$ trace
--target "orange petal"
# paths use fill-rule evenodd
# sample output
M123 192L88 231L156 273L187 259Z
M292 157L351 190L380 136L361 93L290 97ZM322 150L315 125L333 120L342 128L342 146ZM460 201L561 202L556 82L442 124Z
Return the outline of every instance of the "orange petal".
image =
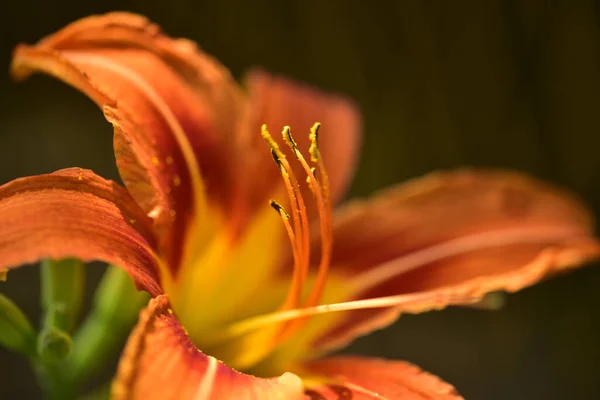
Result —
M341 356L320 360L306 364L305 368L308 374L313 374L330 383L315 386L307 392L311 400L334 400L341 399L364 400L456 400L463 399L452 386L411 364L399 361L390 361L378 359Z
M150 220L133 200L125 189L113 182L104 179L87 170L72 168L45 175L21 178L0 186L0 271L47 258L57 259L69 257L75 257L86 261L101 260L123 267L132 276L139 288L144 289L155 296L161 293L158 277L158 265L153 250L155 243Z
M253 171L258 171L262 179L252 180L251 194L255 196L249 203L260 206L266 204L275 186L281 183L278 169L272 165L273 161L269 155L266 147L259 135L261 124L267 124L275 139L285 149L280 133L284 126L289 125L301 151L307 153L309 145L308 132L315 122L322 122L319 140L319 148L329 175L330 181L331 198L335 202L341 198L350 184L357 162L361 139L361 118L357 107L347 99L338 96L327 94L309 86L269 74L261 70L253 70L247 75L246 80L250 98L250 109L246 129L248 147L257 148L256 153L262 155L251 161L255 164L249 167ZM300 166L293 163L298 169L298 176L305 176L304 172L300 172ZM312 197L308 188L304 188L308 199ZM263 178L266 174L272 177Z
M229 368L219 361L200 352L189 339L184 329L173 314L166 295L162 295L150 301L148 306L141 314L138 324L132 333L124 351L112 389L112 399L144 400L159 399L239 400L290 400L303 398L303 386L300 378L290 373L271 379L262 379L240 373Z
M184 236L195 216L201 219L201 212L205 213L203 181L198 167L208 183L208 192L213 195L213 204L220 204L232 196L228 194L230 178L224 143L228 138L221 131L234 132L242 97L227 71L216 62L196 49L190 41L173 39L162 34L159 28L143 17L126 13L112 13L101 16L88 17L75 22L41 41L35 46L19 45L15 52L11 71L16 79L24 79L34 72L40 71L55 76L85 93L102 108L106 117L115 127L115 149L118 167L126 185L143 209L155 219L160 237L161 250L166 253L171 267L176 266L182 257Z
M472 303L481 300L486 293L502 290L513 292L536 283L548 275L579 266L600 254L600 244L593 234L593 220L587 208L569 193L517 173L464 170L435 174L398 186L379 195L367 202L359 201L347 206L338 213L334 230L334 248L331 271L345 280L354 293L350 301L388 296L417 294L418 301L412 301L410 296L398 299L405 304L395 308L363 310L348 312L314 344L322 350L346 344L355 337L392 323L402 312L421 312L454 304Z

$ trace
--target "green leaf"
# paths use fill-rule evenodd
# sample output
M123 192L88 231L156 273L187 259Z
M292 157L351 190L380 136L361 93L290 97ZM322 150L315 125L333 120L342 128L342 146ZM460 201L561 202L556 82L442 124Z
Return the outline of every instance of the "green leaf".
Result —
M36 335L30 323L27 318L19 308L9 299L0 293L0 345L31 357L35 356L36 348Z

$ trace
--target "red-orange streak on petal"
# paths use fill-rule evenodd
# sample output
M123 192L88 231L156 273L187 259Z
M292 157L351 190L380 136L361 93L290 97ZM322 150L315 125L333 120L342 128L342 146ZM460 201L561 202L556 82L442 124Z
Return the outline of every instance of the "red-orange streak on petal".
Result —
M212 93L199 93L197 85L190 85L191 76L215 75L218 65L194 50L188 41L170 39L160 33L159 28L142 17L124 13L116 13L103 16L85 18L44 39L36 47L18 46L13 63L13 75L20 80L37 70L52 74L84 92L103 108L107 118L115 125L115 151L120 172L127 186L141 206L157 220L157 229L161 236L161 250L166 253L171 267L175 268L180 260L184 236L195 210L198 192L191 177L200 165L215 204L225 206L224 201L229 198L230 171L226 162L224 143L218 136L217 124L227 107L217 111L211 97L221 86L215 82ZM236 120L235 115L227 114L227 121ZM226 92L231 82L221 82ZM190 147L190 153L185 152L185 147ZM199 70L203 65L207 71Z
M184 400L188 399L201 400L291 400L303 398L303 388L301 380L295 375L287 373L278 378L262 379L236 372L215 359L200 352L191 342L170 308L166 294L152 300L148 306L141 314L138 324L132 333L124 351L112 389L112 395L115 400L124 399L164 400L171 399Z
M310 374L314 374L330 382L310 389L311 399L318 400L457 400L463 399L452 386L442 381L438 378L409 363L398 361L391 361L380 359L341 356L324 359L305 364L305 371Z
M353 176L359 152L361 139L361 118L357 107L350 101L341 97L326 94L306 85L279 77L272 76L262 70L252 70L246 78L250 99L250 107L247 124L244 130L248 147L256 149L254 159L248 159L250 171L260 171L260 175L269 177L258 180L252 180L249 195L254 197L249 202L255 206L262 206L273 192L273 188L280 183L279 171L271 165L272 161L254 132L258 132L261 124L265 123L272 132L280 132L285 125L290 126L295 140L303 153L307 153L309 146L308 133L315 122L322 122L319 147L330 178L331 199L335 203L343 196ZM299 163L292 162L301 183L306 175ZM302 185L302 190L310 207L312 195L307 185ZM282 148L286 148L280 135L272 135ZM311 206L313 217L316 207Z
M418 307L376 310L361 310L347 313L337 326L324 334L314 345L320 350L344 345L356 337L393 322L401 312L421 312L453 304L470 303L492 291L503 290L513 292L534 284L549 275L578 266L600 255L600 244L593 234L593 222L589 211L569 193L518 174L498 171L470 171L466 170L432 175L387 191L367 202L354 202L338 213L334 231L334 246L331 269L333 273L345 276L349 283L361 287L350 300L414 293L424 293L424 300Z
M100 260L120 266L130 274L139 288L146 290L155 297L162 292L158 280L158 262L154 254L155 239L151 228L152 222L137 205L125 189L113 182L104 179L87 170L72 168L50 174L17 179L0 187L0 271L47 258L57 259L74 256L85 261Z

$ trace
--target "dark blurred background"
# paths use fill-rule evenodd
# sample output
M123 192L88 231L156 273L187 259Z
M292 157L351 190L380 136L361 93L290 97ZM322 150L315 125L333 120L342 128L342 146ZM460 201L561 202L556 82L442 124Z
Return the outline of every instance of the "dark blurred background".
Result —
M118 9L144 13L172 35L192 38L238 75L254 64L353 97L364 109L366 135L360 168L351 195L366 195L376 189L437 169L466 165L503 167L525 171L568 187L583 196L600 216L600 3L586 0L558 1L527 0L501 1L282 1L274 0L246 1L158 0L49 1L5 1L0 8L0 63L7 71L12 48L20 41L31 43L81 16ZM503 310L491 312L457 308L402 318L392 327L358 341L347 351L408 360L454 384L467 399L600 399L600 270L593 266L512 295ZM37 77L17 86L5 75L0 74L0 184L18 177L74 166L89 167L101 175L118 179L112 152L112 129L93 104L72 89L47 77ZM0 399L38 399L33 376L24 360L0 348ZM14 272L0 290L16 301L35 322L39 317L39 280L36 268L28 267ZM92 269L91 290L102 269Z

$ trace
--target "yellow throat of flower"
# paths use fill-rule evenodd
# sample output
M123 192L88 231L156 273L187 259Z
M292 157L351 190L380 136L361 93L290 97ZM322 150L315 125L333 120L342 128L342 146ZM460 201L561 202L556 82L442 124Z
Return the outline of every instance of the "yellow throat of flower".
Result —
M282 132L283 142L288 146L305 179L299 180L290 161L264 125L260 132L270 148L271 154L281 174L288 200L286 208L274 200L269 203L276 213L266 207L254 218L242 238L233 243L225 233L217 234L199 259L183 271L178 286L171 296L176 312L192 338L202 350L222 360L232 367L243 370L249 370L271 355L289 339L306 333L310 315L301 312L318 305L325 295L326 300L339 300L338 296L331 297L325 293L332 248L332 208L329 190L329 180L318 148L319 123L315 123L310 131L309 161L303 156L287 125ZM311 268L311 233L306 194L301 185L308 185L319 218L320 259L316 268ZM293 263L291 278L279 274L282 250L286 248L281 245L282 227L290 240ZM278 355L279 360L297 357L291 353L286 356ZM290 319L289 312L297 312L297 316ZM331 281L326 290L330 291Z

